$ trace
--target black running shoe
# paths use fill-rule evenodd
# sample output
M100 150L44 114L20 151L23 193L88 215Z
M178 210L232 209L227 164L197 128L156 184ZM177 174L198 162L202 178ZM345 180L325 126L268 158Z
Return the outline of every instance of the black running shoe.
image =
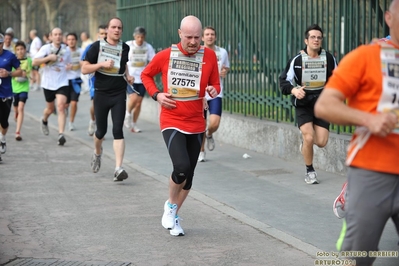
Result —
M65 144L66 140L63 134L59 134L58 141L58 145L63 146Z

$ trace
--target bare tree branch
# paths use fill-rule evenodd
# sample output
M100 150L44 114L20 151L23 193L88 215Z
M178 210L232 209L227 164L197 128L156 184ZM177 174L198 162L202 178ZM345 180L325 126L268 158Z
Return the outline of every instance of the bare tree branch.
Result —
M20 16L20 12L19 8L20 2L19 0L7 0L7 2L9 6L16 15Z

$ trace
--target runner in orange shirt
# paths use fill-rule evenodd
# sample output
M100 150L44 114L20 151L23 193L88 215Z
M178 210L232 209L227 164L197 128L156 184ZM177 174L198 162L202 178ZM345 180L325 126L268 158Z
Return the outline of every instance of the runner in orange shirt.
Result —
M390 217L399 230L399 165L397 161L399 154L399 121L398 117L399 103L399 0L393 0L389 9L385 14L385 20L390 29L391 40L359 47L344 57L330 79L315 106L315 112L316 116L336 124L357 126L348 150L347 164L349 165L347 190L349 196L346 200L346 214L340 238L337 243L337 249L341 251L379 251L378 246L384 227ZM376 257L353 257L357 265L372 265ZM343 102L347 98L347 105Z

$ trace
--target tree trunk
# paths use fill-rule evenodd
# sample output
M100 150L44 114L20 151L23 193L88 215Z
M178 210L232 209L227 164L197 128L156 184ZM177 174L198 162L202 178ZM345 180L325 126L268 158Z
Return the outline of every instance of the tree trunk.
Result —
M88 32L89 30L90 39L94 41L96 40L97 31L99 24L98 26L96 3L98 2L95 0L87 0L87 6L89 22L89 27Z
M46 19L50 28L50 32L55 26L54 21L55 20L51 18L52 10L49 0L42 0L42 2L44 6L46 14Z
M57 25L56 22L57 14L58 16L59 12L67 2L66 0L55 1L53 0L42 0L42 2L45 8L46 13L46 17L48 24L50 28L50 31L56 27L58 27L59 26L62 30L62 25Z
M20 8L21 10L21 34L20 39L26 42L27 40L28 42L28 38L27 25L27 19L26 21L27 15L27 10L28 0L21 0Z

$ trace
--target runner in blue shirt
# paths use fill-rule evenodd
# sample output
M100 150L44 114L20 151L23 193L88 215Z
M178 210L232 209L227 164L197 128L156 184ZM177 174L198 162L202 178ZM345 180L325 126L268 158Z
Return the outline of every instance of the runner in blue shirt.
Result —
M6 134L9 126L8 119L10 114L13 97L13 93L11 83L11 77L22 76L22 71L20 67L20 62L15 55L11 52L7 50L3 49L4 43L4 35L0 33L0 162L1 160L1 154L4 154L6 151ZM12 72L12 68L16 69Z

